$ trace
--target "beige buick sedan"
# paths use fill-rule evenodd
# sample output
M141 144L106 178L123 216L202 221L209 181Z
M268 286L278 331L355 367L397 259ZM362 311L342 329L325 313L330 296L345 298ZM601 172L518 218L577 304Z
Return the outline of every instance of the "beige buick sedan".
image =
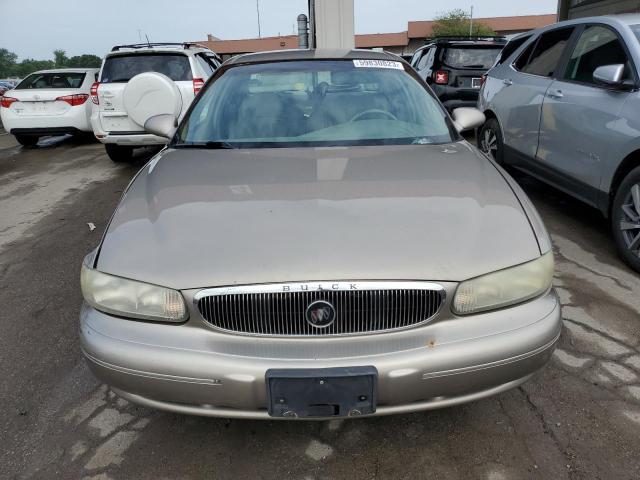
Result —
M402 413L456 405L500 393L526 381L549 360L561 331L560 305L552 287L553 263L550 241L541 220L525 194L496 163L460 137L459 131L480 125L484 116L474 109L457 109L451 118L413 69L393 55L368 51L299 51L243 55L225 63L207 84L179 125L171 115L152 116L145 125L149 132L170 138L169 146L144 166L125 192L99 246L83 262L81 278L85 301L80 318L82 347L92 371L122 397L139 404L180 413L241 418L318 419Z

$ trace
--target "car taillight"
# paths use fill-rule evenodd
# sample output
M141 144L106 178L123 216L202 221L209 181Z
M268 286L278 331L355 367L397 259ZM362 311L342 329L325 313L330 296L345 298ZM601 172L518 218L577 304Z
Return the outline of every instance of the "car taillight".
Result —
M487 75L486 74L482 74L480 78L480 86L483 86L485 83L487 79Z
M72 106L76 106L81 105L85 103L90 96L87 94L75 94L71 95L56 97L56 101L63 101L67 103Z
M449 72L440 70L441 71L436 71L434 74L434 80L436 84L444 85L449 83Z
M200 78L194 78L193 81L193 85L194 95L196 95L200 92L203 87L205 82L204 79Z
M98 88L100 84L99 82L94 82L91 87L90 90L90 94L92 102L97 105L99 104L98 93Z
M2 96L1 98L0 96L0 106L5 108L9 108L11 104L19 100L16 98L10 97L6 97Z

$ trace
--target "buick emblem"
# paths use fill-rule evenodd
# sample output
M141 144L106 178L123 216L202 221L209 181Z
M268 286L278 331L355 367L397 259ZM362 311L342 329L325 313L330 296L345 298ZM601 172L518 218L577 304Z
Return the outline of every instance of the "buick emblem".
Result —
M329 302L322 300L312 302L307 308L305 315L307 322L314 327L319 328L325 328L331 325L335 320L336 314L334 306Z

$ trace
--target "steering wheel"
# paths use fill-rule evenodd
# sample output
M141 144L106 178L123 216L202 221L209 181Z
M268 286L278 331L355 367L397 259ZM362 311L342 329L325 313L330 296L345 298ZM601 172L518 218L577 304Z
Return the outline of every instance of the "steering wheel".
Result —
M378 109L369 109L358 113L352 117L349 121L354 122L360 120L364 117L370 114L377 114L388 118L394 120L398 120L396 116L389 112L384 110Z

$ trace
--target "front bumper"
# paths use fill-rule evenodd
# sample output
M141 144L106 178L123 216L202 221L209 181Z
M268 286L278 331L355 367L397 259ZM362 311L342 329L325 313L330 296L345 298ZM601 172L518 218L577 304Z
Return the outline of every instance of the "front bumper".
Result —
M561 332L560 308L555 292L522 305L490 313L444 320L406 331L359 337L308 339L289 339L247 337L220 333L206 327L193 318L183 325L164 325L120 319L101 313L85 305L81 314L81 335L82 347L91 370L120 395L134 402L156 408L181 413L232 418L268 419L265 372L274 368L326 368L371 365L378 370L378 406L375 415L409 412L450 406L490 396L521 384L548 362ZM485 334L478 334L478 322L485 322ZM467 334L473 330L473 339Z

